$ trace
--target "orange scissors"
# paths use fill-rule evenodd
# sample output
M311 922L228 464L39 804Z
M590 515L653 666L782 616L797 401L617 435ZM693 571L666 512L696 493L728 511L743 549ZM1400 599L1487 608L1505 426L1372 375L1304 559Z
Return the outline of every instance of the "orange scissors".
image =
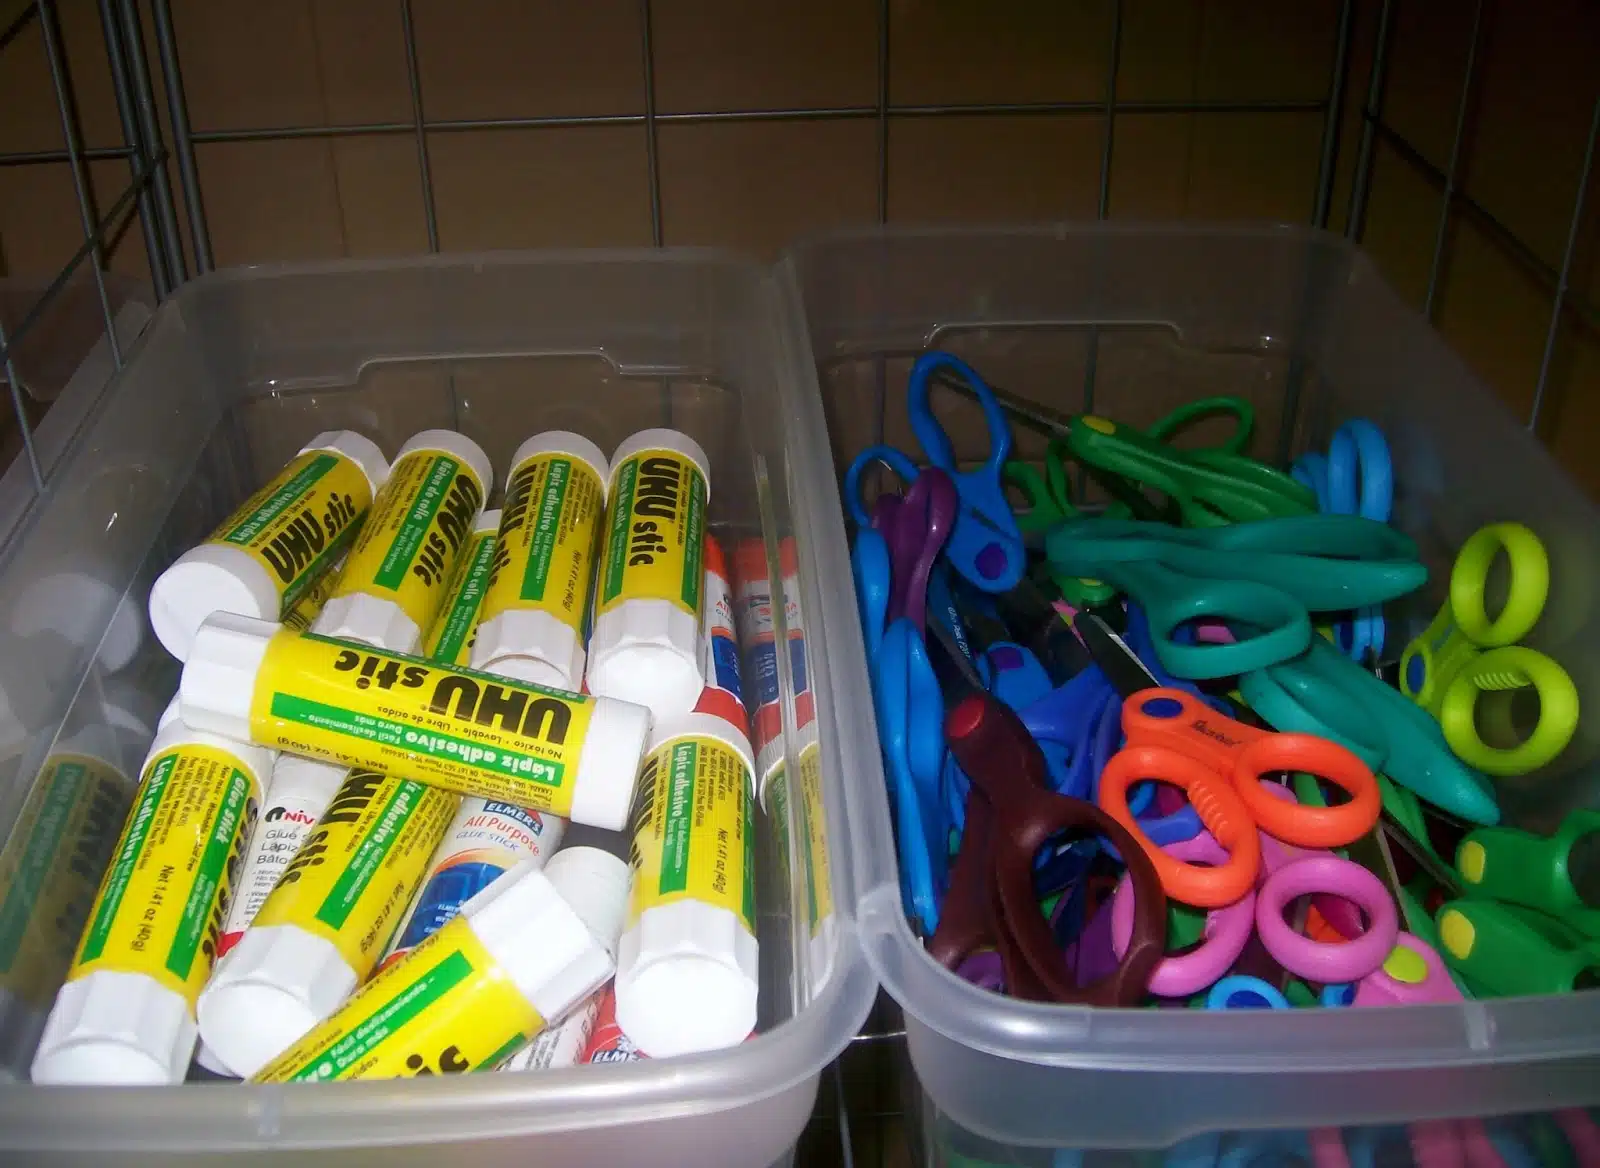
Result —
M1375 775L1356 755L1339 745L1311 735L1263 730L1224 716L1185 691L1150 687L1140 673L1122 668L1113 633L1093 621L1078 620L1092 654L1124 697L1121 721L1127 744L1102 769L1097 799L1102 809L1129 831L1155 865L1167 895L1182 903L1214 909L1235 902L1253 887L1262 864L1259 831L1290 845L1330 849L1348 844L1372 830L1382 804ZM1230 856L1216 867L1199 866L1174 858L1146 836L1128 807L1128 787L1150 778L1183 788L1205 827ZM1343 788L1349 800L1336 806L1315 807L1282 800L1266 788L1261 776L1284 771L1309 773Z

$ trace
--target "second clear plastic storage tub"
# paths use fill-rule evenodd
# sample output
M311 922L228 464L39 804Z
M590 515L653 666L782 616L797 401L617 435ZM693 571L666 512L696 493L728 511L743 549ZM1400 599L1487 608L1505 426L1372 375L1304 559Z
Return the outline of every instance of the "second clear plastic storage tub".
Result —
M811 1114L820 1070L840 1052L868 1013L876 988L846 918L853 899L847 848L779 847L775 835L799 840L797 800L757 817L757 905L761 982L758 1034L734 1048L686 1058L564 1070L282 1087L209 1084L155 1089L40 1088L24 1081L39 1023L62 977L160 710L177 686L178 670L144 624L149 583L319 431L350 427L393 453L408 436L427 427L456 428L483 445L502 481L517 444L543 429L575 429L609 451L637 429L671 425L695 437L714 468L708 518L713 535L758 540L776 580L783 541L797 534L788 425L797 391L792 307L766 269L706 252L495 256L225 272L194 281L161 308L104 401L78 424L42 497L0 550L0 832L18 846L0 853L0 1082L0 1161L35 1164L319 1163L764 1166L785 1157ZM89 770L105 800L99 823L71 820L78 834L45 830L51 788ZM832 947L811 936L809 880L832 868ZM822 811L832 840L845 831L840 771L832 753L822 764ZM802 744L793 715L796 680L780 670L789 774ZM16 613L66 606L74 619L17 626ZM811 688L831 685L826 651L808 653ZM817 573L803 541L793 559L813 595Z
M1431 329L1382 281L1370 260L1339 238L1305 229L1066 228L892 232L821 237L789 253L786 276L803 307L822 397L801 423L805 448L830 451L835 482L858 450L879 441L914 450L905 410L906 375L914 356L936 345L966 358L992 383L1066 413L1090 411L1145 426L1181 403L1212 394L1246 395L1258 410L1253 454L1284 464L1352 416L1373 418L1389 436L1396 462L1395 522L1418 541L1432 577L1427 591L1389 613L1391 652L1422 630L1437 610L1456 550L1484 522L1515 519L1534 528L1550 552L1550 601L1530 643L1556 658L1576 680L1584 707L1600 709L1600 535L1594 507ZM1600 1101L1600 993L1372 1011L1303 1010L1252 1014L1075 1008L1028 1003L989 993L950 974L927 956L902 911L890 814L870 702L831 710L850 769L847 797L859 932L869 963L904 1010L915 1072L938 1107L967 1129L1008 1146L1161 1147L1196 1131L1267 1126L1302 1127L1546 1109ZM829 518L808 540L828 591L817 598L836 692L869 692L837 489L804 512ZM1508 821L1547 829L1567 810L1595 799L1600 720L1589 717L1566 752L1545 770L1498 786ZM988 456L987 431L976 405L947 394L935 404L964 461ZM1045 438L1016 426L1019 457L1039 458Z

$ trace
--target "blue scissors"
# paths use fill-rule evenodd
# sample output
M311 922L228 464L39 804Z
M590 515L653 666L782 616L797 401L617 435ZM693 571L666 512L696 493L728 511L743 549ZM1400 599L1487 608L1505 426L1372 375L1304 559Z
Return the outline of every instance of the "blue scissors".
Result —
M1356 515L1386 524L1391 518L1394 494L1393 463L1388 443L1379 427L1366 419L1351 419L1336 429L1326 456L1314 451L1302 455L1291 468L1291 476L1314 492L1320 513ZM1333 626L1341 649L1359 663L1375 662L1383 652L1385 628L1381 607L1368 605L1357 610L1352 618L1342 619Z
M1142 606L1149 620L1156 654L1169 673L1192 679L1224 678L1285 661L1304 653L1313 638L1310 613L1343 611L1394 599L1421 587L1427 574L1412 540L1388 526L1356 516L1321 514L1260 520L1223 527L1183 529L1160 523L1101 519L1068 521L1056 527L1046 540L1049 561L1062 572L1105 580ZM1173 635L1184 623L1203 617L1221 618L1240 627L1234 644L1181 644Z
M909 375L907 401L911 426L930 465L946 472L955 484L961 505L945 554L957 571L975 586L987 592L1005 592L1017 585L1026 567L1023 539L1005 493L1001 471L1012 449L1012 435L1003 408L975 370L951 354L933 350L920 356ZM983 465L971 471L960 471L951 440L931 409L931 380L940 371L951 371L969 386L984 411L992 449ZM881 462L906 483L914 483L920 471L911 457L895 447L879 444L863 449L849 465L845 478L846 503L858 525L867 526L869 519L861 494L861 476L871 464Z

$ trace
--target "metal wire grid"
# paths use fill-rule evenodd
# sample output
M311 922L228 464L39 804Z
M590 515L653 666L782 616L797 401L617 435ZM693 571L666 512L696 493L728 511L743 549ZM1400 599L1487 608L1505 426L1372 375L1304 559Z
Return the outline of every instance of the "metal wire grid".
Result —
M656 109L651 0L639 0L644 111L638 114L452 119L426 118L411 0L398 0L411 102L411 120L195 132L190 123L169 0L151 0L150 11L173 147L165 145L138 0L96 0L124 142L113 148L85 148L54 0L33 0L0 33L0 54L35 20L41 29L65 146L63 150L0 154L0 167L65 162L70 166L84 240L7 337L0 329L0 352L36 495L47 486L13 364L14 352L87 261L97 293L115 368L123 365L105 284L105 246L137 215L157 297L169 296L190 274L168 165L177 165L195 274L212 270L213 257L194 148L199 144L347 136L413 135L429 251L440 250L428 137L434 133L605 125L644 126L652 240L659 247L664 239L657 127L664 123L763 122L872 119L876 124L876 215L879 223L888 222L888 142L892 119L957 116L1070 115L1100 118L1103 129L1096 218L1108 217L1117 114L1206 114L1319 113L1323 119L1320 156L1309 222L1328 227L1335 193L1346 90L1351 77L1355 0L1341 0L1326 95L1322 100L1256 101L1133 101L1118 96L1124 25L1123 0L1112 0L1104 99L1097 101L970 104L892 104L889 95L891 33L889 0L877 2L876 100L870 105L662 113ZM1589 326L1600 326L1600 308L1569 286L1600 134L1600 95L1595 101L1560 266L1555 269L1459 184L1462 149L1480 79L1485 0L1474 0L1471 39L1449 157L1442 171L1383 118L1396 0L1381 0L1367 91L1360 107L1360 131L1344 232L1359 242L1366 224L1376 146L1380 140L1443 192L1422 308L1431 320L1436 309L1449 225L1455 213L1467 216L1552 293L1552 308L1527 426L1538 427L1563 314L1570 311ZM131 179L104 214L96 215L86 164L107 159L128 161ZM851 1163L849 1107L840 1080L833 1079L845 1164ZM870 1027L857 1042L896 1041L904 1031ZM1094 370L1091 362L1086 389L1092 393Z

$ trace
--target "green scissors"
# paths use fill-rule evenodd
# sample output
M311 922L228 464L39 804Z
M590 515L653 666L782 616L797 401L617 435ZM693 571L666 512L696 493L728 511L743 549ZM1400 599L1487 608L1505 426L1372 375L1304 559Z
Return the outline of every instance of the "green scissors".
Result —
M1149 619L1153 644L1161 664L1176 677L1199 680L1245 674L1303 655L1313 639L1310 612L1341 611L1395 599L1420 587L1427 577L1412 540L1386 525L1354 516L1312 514L1220 527L1189 529L1129 520L1070 520L1056 527L1046 539L1047 558L1058 572L1102 580L1141 604ZM1232 644L1182 644L1173 636L1181 626L1200 617L1224 618L1241 638Z
M1540 539L1523 524L1507 522L1485 526L1464 542L1451 571L1448 599L1425 632L1409 644L1401 660L1400 690L1438 720L1447 742L1462 760L1494 776L1514 776L1528 773L1554 760L1570 743L1579 722L1579 696L1570 675L1546 654L1515 644L1528 634L1542 615L1549 588L1549 560ZM1518 745L1502 749L1485 742L1478 728L1478 703L1483 690L1517 690L1531 685L1539 695L1539 717L1532 730ZM1511 568L1507 597L1499 615L1491 620L1486 611L1486 594L1491 565L1503 550ZM1510 704L1501 704L1493 711L1509 724ZM1518 738L1517 729L1507 724L1500 729L1507 739Z
M1016 512L1017 523L1025 538L1038 539L1056 526L1069 520L1090 517L1074 503L1066 468L1059 455L1057 439L1047 449L1043 474L1031 463L1013 459L1004 464L1003 473L1005 481L1018 489L1028 503L1027 511ZM1089 577L1077 577L1057 572L1052 567L1047 573L1064 601L1081 610L1099 609L1111 604L1117 597L1116 589L1104 581ZM1127 508L1114 504L1103 513L1107 517L1126 517Z

